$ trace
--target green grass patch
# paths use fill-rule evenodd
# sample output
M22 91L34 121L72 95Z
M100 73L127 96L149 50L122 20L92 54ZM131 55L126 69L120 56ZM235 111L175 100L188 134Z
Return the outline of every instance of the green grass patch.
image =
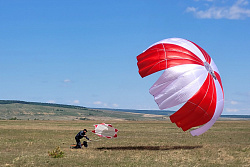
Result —
M50 151L48 151L49 156L55 158L62 158L64 156L64 152L62 151L61 150L59 146L57 146L54 150Z

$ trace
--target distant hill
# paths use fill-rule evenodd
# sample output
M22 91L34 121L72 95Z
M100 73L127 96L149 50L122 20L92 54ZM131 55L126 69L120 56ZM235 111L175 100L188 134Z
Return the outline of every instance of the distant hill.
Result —
M80 106L50 103L30 102L14 100L0 100L0 119L9 120L7 119L38 120L165 120L170 118L168 117L176 111L160 110L144 110L122 109L98 108L89 108ZM219 118L222 120L234 119L237 120L246 119L250 120L250 115L223 115Z
M167 116L147 114L142 113L124 112L117 111L109 109L93 109L85 107L71 105L59 104L50 103L30 102L14 100L0 100L0 119L6 119L39 120L159 120L168 119Z

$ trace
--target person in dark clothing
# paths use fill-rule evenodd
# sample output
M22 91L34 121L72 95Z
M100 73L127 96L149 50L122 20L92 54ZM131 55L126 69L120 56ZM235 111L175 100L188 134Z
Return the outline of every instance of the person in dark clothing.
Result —
M81 148L81 143L80 138L81 140L84 136L87 140L91 140L86 136L87 130L88 129L85 129L81 131L75 136L76 143L77 143L75 148ZM85 140L84 145L86 147L87 147L87 143Z

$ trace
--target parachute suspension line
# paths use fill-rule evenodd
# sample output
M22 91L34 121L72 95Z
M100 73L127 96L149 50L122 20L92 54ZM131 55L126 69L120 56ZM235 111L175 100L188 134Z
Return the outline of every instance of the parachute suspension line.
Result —
M167 67L167 54L166 49L163 43L162 44L162 45L164 49L165 58L166 62L166 69Z
M208 62L204 62L204 65L206 69L212 76L216 81L217 79L213 69L212 68Z

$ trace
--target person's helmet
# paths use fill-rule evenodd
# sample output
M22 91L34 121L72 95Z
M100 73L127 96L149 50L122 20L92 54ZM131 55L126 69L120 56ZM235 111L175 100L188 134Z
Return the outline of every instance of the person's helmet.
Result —
M87 129L82 130L85 131L87 132Z

